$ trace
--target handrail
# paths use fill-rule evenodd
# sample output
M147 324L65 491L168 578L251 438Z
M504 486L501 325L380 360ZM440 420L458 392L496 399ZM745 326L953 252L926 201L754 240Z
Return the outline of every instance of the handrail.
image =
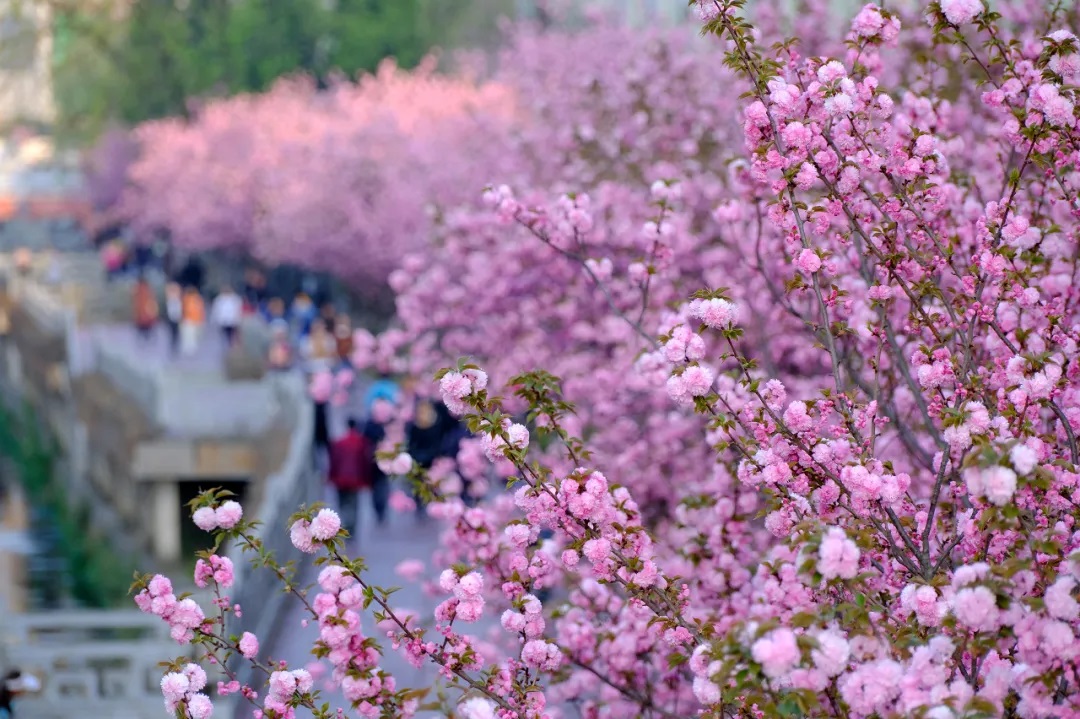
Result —
M42 691L19 699L19 714L38 719L65 719L76 716L102 716L147 719L162 715L162 698L157 686L161 673L158 662L182 654L193 655L193 647L181 648L169 638L167 627L159 618L133 610L69 610L65 611L4 615L4 646L0 651L4 659L16 661L19 668L41 678Z

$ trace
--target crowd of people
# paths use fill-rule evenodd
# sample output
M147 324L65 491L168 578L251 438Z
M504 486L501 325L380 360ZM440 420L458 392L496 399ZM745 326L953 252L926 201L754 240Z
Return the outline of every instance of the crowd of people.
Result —
M452 460L457 457L462 441L470 435L463 422L453 416L442 402L425 397L411 397L407 391L403 391L390 375L384 373L366 389L362 402L364 418L351 417L346 420L345 432L331 440L328 430L316 428L316 454L325 457L325 476L337 496L339 510L345 529L355 537L360 513L360 495L369 492L376 521L380 526L386 522L391 480L376 458L387 435L390 422L401 418L403 408L408 419L404 423L404 447L420 468L428 472L442 459ZM410 495L418 520L426 518L426 502L430 496L439 494L438 487L427 487L426 491L414 486L402 486L401 490ZM472 505L479 495L467 484L461 488L462 499ZM316 402L317 425L325 422L327 402Z
M338 369L349 364L353 346L351 318L337 311L332 301L327 300L317 304L306 292L297 292L288 303L281 295L270 295L266 290L265 278L256 270L250 270L240 290L224 283L211 292L206 292L202 267L195 261L191 261L168 279L160 296L149 280L149 272L139 271L132 294L132 316L136 332L146 342L153 341L161 326L167 327L170 346L174 356L192 356L197 352L208 327L221 335L223 345L228 349L238 343L241 325L249 318L260 319L269 330L269 343L265 359L268 368L274 371L286 371L299 367L309 373Z
M137 333L146 342L152 341L160 326L165 325L174 356L190 356L196 352L208 327L220 334L227 349L238 341L240 325L248 318L258 317L270 332L266 363L271 371L301 370L309 379L321 373L352 372L353 328L349 315L338 312L331 301L316 302L307 292L300 292L287 301L285 297L267 292L265 276L257 270L249 270L239 290L224 284L211 294L204 291L204 275L201 265L194 260L170 275L161 298L141 269L134 286L132 314ZM335 492L346 530L355 536L360 509L360 496L369 492L377 523L383 524L387 518L391 479L380 467L376 457L393 418L405 416L403 440L407 451L419 467L429 471L441 458L455 459L462 440L469 435L463 423L454 418L443 403L404 391L390 373L383 373L367 387L359 406L352 407L340 436L331 437L328 415L329 398L315 399L314 445L320 470ZM402 487L411 495L419 519L425 518L425 493L410 487ZM467 502L476 500L467 485L460 492Z

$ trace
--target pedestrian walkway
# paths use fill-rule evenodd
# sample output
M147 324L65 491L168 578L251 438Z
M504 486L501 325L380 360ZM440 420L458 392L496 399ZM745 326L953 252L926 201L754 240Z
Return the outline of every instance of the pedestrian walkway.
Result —
M369 494L362 496L362 507L358 539L353 555L363 558L368 567L366 576L371 583L384 588L401 587L391 598L393 608L416 612L421 621L430 622L439 599L425 596L418 582L407 582L395 573L396 566L405 559L414 558L429 562L438 545L440 521L430 520L420 523L414 515L391 512L386 527L376 527ZM314 660L310 653L319 631L315 621L302 628L302 620L311 618L306 609L299 601L294 599L284 621L272 658L286 660L291 667L299 668ZM376 627L369 613L363 620L364 633L380 639L385 652L381 667L396 677L400 685L415 687L432 686L437 674L431 666L416 670L393 649L385 638L385 631ZM348 708L349 704L340 692L324 691L322 699L331 703L332 707ZM320 567L314 567L307 580L314 583ZM328 491L327 504L334 506Z
M447 596L427 596L422 589L423 578L437 579L439 568L431 566L431 559L438 547L443 522L433 519L419 522L413 513L391 512L386 527L377 527L368 495L363 495L361 503L362 508L358 539L351 556L363 558L368 568L365 576L372 584L383 588L400 587L391 597L391 607L415 613L421 626L433 627L435 607ZM292 599L271 656L276 660L285 660L291 668L300 668L313 661L310 651L318 635L318 627L313 621L303 628L302 621L311 618L306 609L298 600ZM436 666L429 660L418 670L404 659L400 650L394 650L386 636L386 631L377 627L369 611L362 620L364 633L379 640L384 652L380 667L395 677L399 687L418 688L432 688L439 680ZM395 570L399 563L407 559L418 559L426 563L426 571L420 580L408 581L397 575ZM468 625L467 632L485 638L498 627L496 619L486 615L479 623ZM346 716L353 716L348 703L340 691L328 691L321 687L321 700L346 710ZM315 582L320 567L313 567L306 579L309 584ZM423 719L438 717L442 714L421 712L417 716ZM325 499L329 506L335 506L328 490ZM311 715L302 710L297 716L305 719ZM308 599L320 590L316 587Z
M144 366L155 369L167 369L188 374L200 374L224 378L224 360L226 349L223 336L214 328L205 328L195 352L189 356L172 353L168 327L159 324L149 339L140 338L131 324L127 323L85 325L79 328L80 349L90 351L95 344L107 347L131 357L137 357Z

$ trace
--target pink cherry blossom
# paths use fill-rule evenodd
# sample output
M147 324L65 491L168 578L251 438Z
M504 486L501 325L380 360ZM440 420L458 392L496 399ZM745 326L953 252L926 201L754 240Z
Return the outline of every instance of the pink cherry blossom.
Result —
M229 500L220 505L215 511L215 517L217 525L223 529L232 529L241 520L243 512L241 506L237 501Z
M761 664L765 675L771 678L780 678L792 670L798 663L800 659L800 654L794 633L788 629L781 628L773 631L753 643L751 652L755 661Z
M796 260L796 265L799 270L807 274L812 274L820 270L822 266L822 262L820 258L814 250L807 248L800 252Z
M290 529L290 538L294 547L306 553L314 553L315 547L310 523L306 520L300 519L294 522Z
M972 588L961 589L954 598L954 612L959 622L970 629L977 631L995 631L999 625L999 612L994 594L987 588L983 586L977 586Z
M326 541L336 537L341 528L341 521L336 512L330 509L321 509L311 521L310 530L312 538L319 541Z
M213 703L207 695L199 693L191 696L187 701L187 714L190 719L209 719L213 713Z
M1061 576L1045 592L1044 599L1048 613L1055 618L1068 621L1075 621L1080 614L1080 605L1073 595L1076 587L1076 580L1070 576Z
M1017 477L1015 472L1007 467L996 466L985 469L982 473L981 480L984 494L989 502L998 506L1003 506L1011 500L1017 488Z
M174 704L183 700L189 689L190 683L188 678L185 674L177 672L172 672L163 676L161 683L161 687L165 700Z
M982 12L984 8L981 0L941 0L940 4L942 11L948 20L955 25L961 25L972 22L976 16Z
M192 518L197 527L205 531L211 531L215 529L220 525L214 508L208 507L201 507L193 513Z
M251 659L257 656L259 651L259 643L255 635L249 632L244 632L239 643L239 648L244 657Z
M835 578L846 579L852 579L857 574L860 555L860 551L855 543L849 539L841 528L833 527L828 530L823 538L819 552L818 570L826 580Z
M470 697L459 704L457 708L458 712L463 719L496 719L498 715L496 713L496 707L490 700L480 697Z
M408 581L414 581L423 574L425 570L425 566L424 562L414 559L410 559L401 561L395 568L395 573Z

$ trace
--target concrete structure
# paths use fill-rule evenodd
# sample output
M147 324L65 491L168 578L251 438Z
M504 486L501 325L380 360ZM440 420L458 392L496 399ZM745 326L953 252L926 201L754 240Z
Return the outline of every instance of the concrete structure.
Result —
M34 550L27 533L28 525L27 508L22 488L15 486L0 494L0 579L0 614L6 614L27 611L27 594L23 558Z
M307 404L302 379L291 374L238 383L224 378L224 350L216 336L207 337L199 356L182 363L171 363L164 336L155 345L139 346L129 325L88 326L62 299L86 295L11 275L6 294L10 325L0 369L8 397L22 397L37 408L64 451L64 472L72 477L74 491L112 515L118 536L136 537L156 560L171 565L184 555L181 541L182 497L196 491L182 489L187 482L207 487L222 483L238 483L249 498L258 498L262 481L272 475L284 461L299 407Z
M52 55L51 4L41 1L0 0L0 109L0 125L16 121L51 122L55 115L55 105L53 100L51 67Z
M165 716L159 685L162 671L158 663L184 655L184 651L168 636L167 626L159 619L134 610L121 611L82 611L16 615L7 613L0 621L0 664L18 667L42 679L42 690L38 694L21 698L18 703L18 716L30 719L68 719L75 717L122 719L147 719Z
M48 286L33 273L22 278L0 257L0 397L9 404L28 402L59 446L58 475L71 502L91 511L94 528L116 545L138 552L141 571L165 571L179 582L190 576L183 536L191 526L181 503L200 489L228 483L243 494L247 515L264 523L263 543L283 562L303 560L282 529L289 514L319 497L320 486L310 452L314 416L302 376L284 375L251 382L229 382L222 369L222 348L209 340L198 357L170 363L164 341L150 347L133 345L127 325L93 325L85 309L79 313L65 301L91 296L95 290L74 290L64 275ZM141 719L162 716L158 662L176 657L183 650L160 634L166 626L156 618L128 612L69 612L27 615L5 610L0 615L0 666L13 664L42 674L47 684L42 695L20 703L20 717L47 719L75 716ZM237 569L232 598L250 609L229 628L231 632L255 631L271 645L289 608L272 575L254 570L235 548L227 548ZM5 584L6 609L23 609L17 590L20 555L0 545L0 584ZM222 701L219 715L229 716L235 709ZM210 598L195 595L207 607ZM8 523L18 530L17 516ZM196 588L177 585L177 592ZM12 538L9 549L21 549Z

